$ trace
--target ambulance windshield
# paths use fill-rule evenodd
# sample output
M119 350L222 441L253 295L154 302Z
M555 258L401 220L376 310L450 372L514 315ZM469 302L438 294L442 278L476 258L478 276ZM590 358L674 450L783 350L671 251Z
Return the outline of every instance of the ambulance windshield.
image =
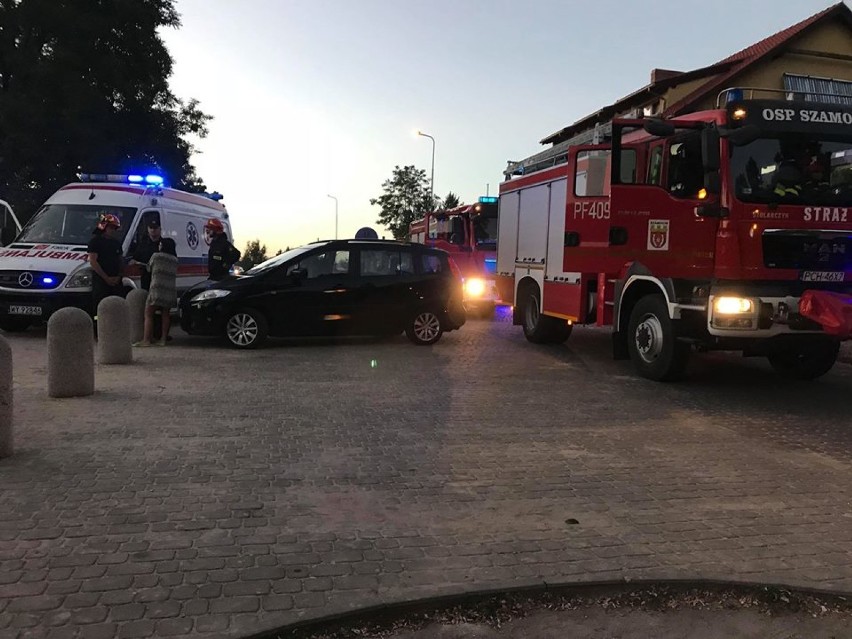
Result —
M749 202L844 206L852 206L852 139L841 139L833 138L822 139L801 135L784 133L776 137L759 139L743 146L731 146L731 173L738 200Z
M129 207L109 207L94 205L70 204L50 204L44 206L26 225L16 241L76 245L87 245L100 218L103 214L112 214L117 216L121 222L120 239L124 237L133 221L137 209Z

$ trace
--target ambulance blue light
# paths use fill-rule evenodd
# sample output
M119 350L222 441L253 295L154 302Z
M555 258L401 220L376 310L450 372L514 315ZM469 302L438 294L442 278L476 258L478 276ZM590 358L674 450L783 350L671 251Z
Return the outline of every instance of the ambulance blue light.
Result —
M43 277L41 281L43 285L50 285L54 284L54 279L51 277Z
M140 183L144 181L144 180L143 176L139 175L130 175L127 177L127 181L131 183Z
M145 182L150 185L162 185L164 181L163 177L158 175L150 174L145 177Z
M482 203L490 204L494 204L498 203L498 197L494 196L482 196L480 197L479 198L479 202Z

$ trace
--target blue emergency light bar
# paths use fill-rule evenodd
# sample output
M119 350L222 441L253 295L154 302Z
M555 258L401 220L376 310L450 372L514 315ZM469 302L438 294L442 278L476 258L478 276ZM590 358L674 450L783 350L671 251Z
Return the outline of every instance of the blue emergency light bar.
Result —
M498 197L494 196L480 196L478 201L480 202L478 203L489 204L494 204L498 203Z
M164 183L164 177L154 174L143 175L135 174L126 175L122 174L87 174L80 174L79 178L81 182L99 182L118 183L141 184L149 186L162 186Z

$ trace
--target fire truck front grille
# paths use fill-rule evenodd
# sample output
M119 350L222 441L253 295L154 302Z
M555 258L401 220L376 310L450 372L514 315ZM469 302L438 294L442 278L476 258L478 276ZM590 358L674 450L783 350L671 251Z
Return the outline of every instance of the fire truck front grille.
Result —
M769 268L786 269L803 269L825 271L842 271L852 269L852 233L798 232L765 232L762 238L764 265Z

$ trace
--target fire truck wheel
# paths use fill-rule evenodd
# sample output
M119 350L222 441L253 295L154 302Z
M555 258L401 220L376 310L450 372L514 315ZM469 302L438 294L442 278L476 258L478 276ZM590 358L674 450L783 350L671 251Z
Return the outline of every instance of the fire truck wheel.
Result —
M793 346L790 350L772 354L768 356L769 361L774 370L783 376L791 379L810 380L823 376L834 366L839 353L840 343L835 340L826 339Z
M266 339L268 332L268 324L265 317L255 309L240 309L231 314L226 323L225 330L225 337L232 346L241 349L253 349L259 347Z
M552 321L551 333L549 341L558 344L564 343L570 336L574 327L566 321L560 320L556 318L546 318Z
M441 337L443 333L443 328L441 324L440 317L433 310L423 310L416 314L409 323L406 329L406 334L413 343L419 345L430 345L436 343Z
M32 323L30 319L13 317L7 317L0 320L0 329L6 332L22 332L27 330Z
M552 325L549 321L551 319L541 314L540 310L541 306L539 292L534 289L529 289L523 309L523 331L527 340L533 343L545 343L550 341Z
M676 334L674 324L669 316L665 299L659 295L649 295L640 299L632 310L629 323L628 346L630 357L638 373L644 377L657 381L673 381L683 376L689 356L689 345L676 340Z

